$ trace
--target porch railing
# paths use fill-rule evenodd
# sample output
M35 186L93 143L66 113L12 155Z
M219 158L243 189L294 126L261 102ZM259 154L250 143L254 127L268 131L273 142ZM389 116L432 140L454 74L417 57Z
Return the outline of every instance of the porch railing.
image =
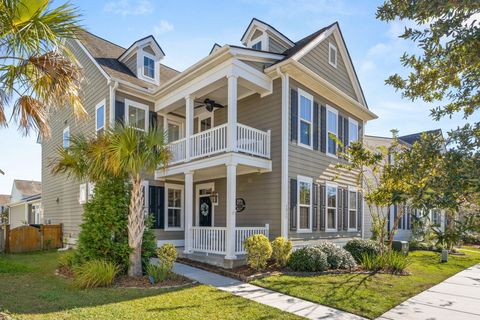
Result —
M219 254L226 254L226 227L202 227L194 226L192 229L192 250L195 252L199 252ZM243 245L245 239L254 234L262 234L268 237L269 235L269 226L267 223L264 227L235 227L235 254L246 254Z
M191 159L207 156L227 150L227 124L224 124L213 128L196 134L191 136Z
M168 145L171 155L170 164L175 164L184 161L186 158L186 138L185 138L169 143L169 145Z
M267 132L257 129L241 124L237 124L237 147L239 151L257 156L262 157L270 158L270 129Z

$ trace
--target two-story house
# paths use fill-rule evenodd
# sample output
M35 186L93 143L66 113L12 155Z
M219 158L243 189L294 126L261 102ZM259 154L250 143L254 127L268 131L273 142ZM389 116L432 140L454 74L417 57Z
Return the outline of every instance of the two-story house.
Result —
M169 242L181 247L184 255L229 267L242 260L244 239L253 233L262 233L272 238L281 235L295 241L298 245L322 239L341 240L363 236L362 196L355 186L355 176L346 174L340 179L334 179L338 170L334 166L341 160L335 136L345 143L363 139L363 130L366 122L377 117L369 110L338 23L334 23L295 42L267 23L253 18L241 39L243 46L215 44L208 55L181 73L162 64L165 53L152 35L139 40L126 49L87 32L68 44L86 71L85 104L91 119L77 123L67 108L51 116L52 138L42 143L43 197L45 216L52 223L63 223L68 242L74 243L78 236L82 215L82 206L91 192L88 182L78 183L61 176L52 176L47 165L58 146L68 147L70 134L93 134L121 122L143 131L156 124L166 131L172 156L171 163L144 182L146 211L154 217L158 245Z

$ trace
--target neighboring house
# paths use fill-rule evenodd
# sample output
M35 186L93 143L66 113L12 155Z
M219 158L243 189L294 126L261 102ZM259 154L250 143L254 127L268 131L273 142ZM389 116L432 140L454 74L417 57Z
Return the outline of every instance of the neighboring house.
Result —
M10 200L7 206L8 208L8 219L11 229L25 224L38 224L42 223L42 211L41 200L42 186L41 182L15 179L13 182Z
M425 216L419 210L411 208L408 206L402 206L402 212L406 212L399 221L398 229L394 237L395 240L410 240L412 235L412 221L416 218ZM374 150L380 147L390 147L393 142L393 138L366 135L364 135L364 144ZM411 147L416 141L420 139L423 133L443 136L441 129L437 129L404 136L398 136L399 143L407 147ZM426 216L428 219L425 223L437 225L442 231L445 228L445 218L443 213L439 210L430 210ZM399 206L393 205L387 208L382 208L382 214L386 214L388 219L388 230L392 230L396 219L399 213ZM370 238L372 235L372 217L367 205L365 203L365 238ZM444 144L441 150L446 150Z
M70 134L96 134L120 121L143 131L156 124L167 132L172 159L166 170L157 170L154 175L144 182L146 211L153 215L158 245L168 242L176 244L187 256L230 267L242 260L244 239L253 233L262 233L272 238L282 235L301 245L323 239L342 242L355 237L361 237L363 232L362 195L355 187L355 175L348 174L337 180L337 163L342 161L334 135L346 144L363 138L363 129L366 122L377 117L368 108L338 23L331 24L298 41L294 42L267 23L253 19L241 39L244 46L215 44L207 56L180 73L160 63L166 54L152 36L140 39L126 49L90 33L81 33L78 40L68 42L85 71L87 82L84 88L86 107L91 119L83 122L75 121L70 110L62 109L51 115L52 139L42 141L42 180L44 184L43 199L45 218L54 223L63 223L67 243L75 243L78 236L84 204L93 191L87 181L79 183L62 176L52 176L48 166L59 146L68 148Z
M8 203L10 203L10 195L2 194L0 194L0 213L1 217L0 220L0 224L3 224L5 220L8 220L8 215L4 216L3 214L9 213L8 212Z

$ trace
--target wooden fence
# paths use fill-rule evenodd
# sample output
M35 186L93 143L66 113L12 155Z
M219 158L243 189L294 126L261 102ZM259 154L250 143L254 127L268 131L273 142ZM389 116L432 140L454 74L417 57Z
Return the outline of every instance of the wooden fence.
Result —
M5 252L10 253L26 252L44 250L62 247L62 224L56 225L31 225L21 226L10 230L9 225L5 225Z

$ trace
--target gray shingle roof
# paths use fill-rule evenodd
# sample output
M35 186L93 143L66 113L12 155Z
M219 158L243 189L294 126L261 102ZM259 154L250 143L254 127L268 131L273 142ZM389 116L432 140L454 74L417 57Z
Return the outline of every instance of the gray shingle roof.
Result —
M36 195L41 194L42 190L42 186L41 182L37 181L21 180L15 179L13 183L14 183L15 187L22 196L22 198L24 198Z
M432 134L438 135L442 135L442 130L440 129L435 129L433 130L425 131L399 137L399 140L401 140L411 145L420 139L423 133L425 133L429 135Z

